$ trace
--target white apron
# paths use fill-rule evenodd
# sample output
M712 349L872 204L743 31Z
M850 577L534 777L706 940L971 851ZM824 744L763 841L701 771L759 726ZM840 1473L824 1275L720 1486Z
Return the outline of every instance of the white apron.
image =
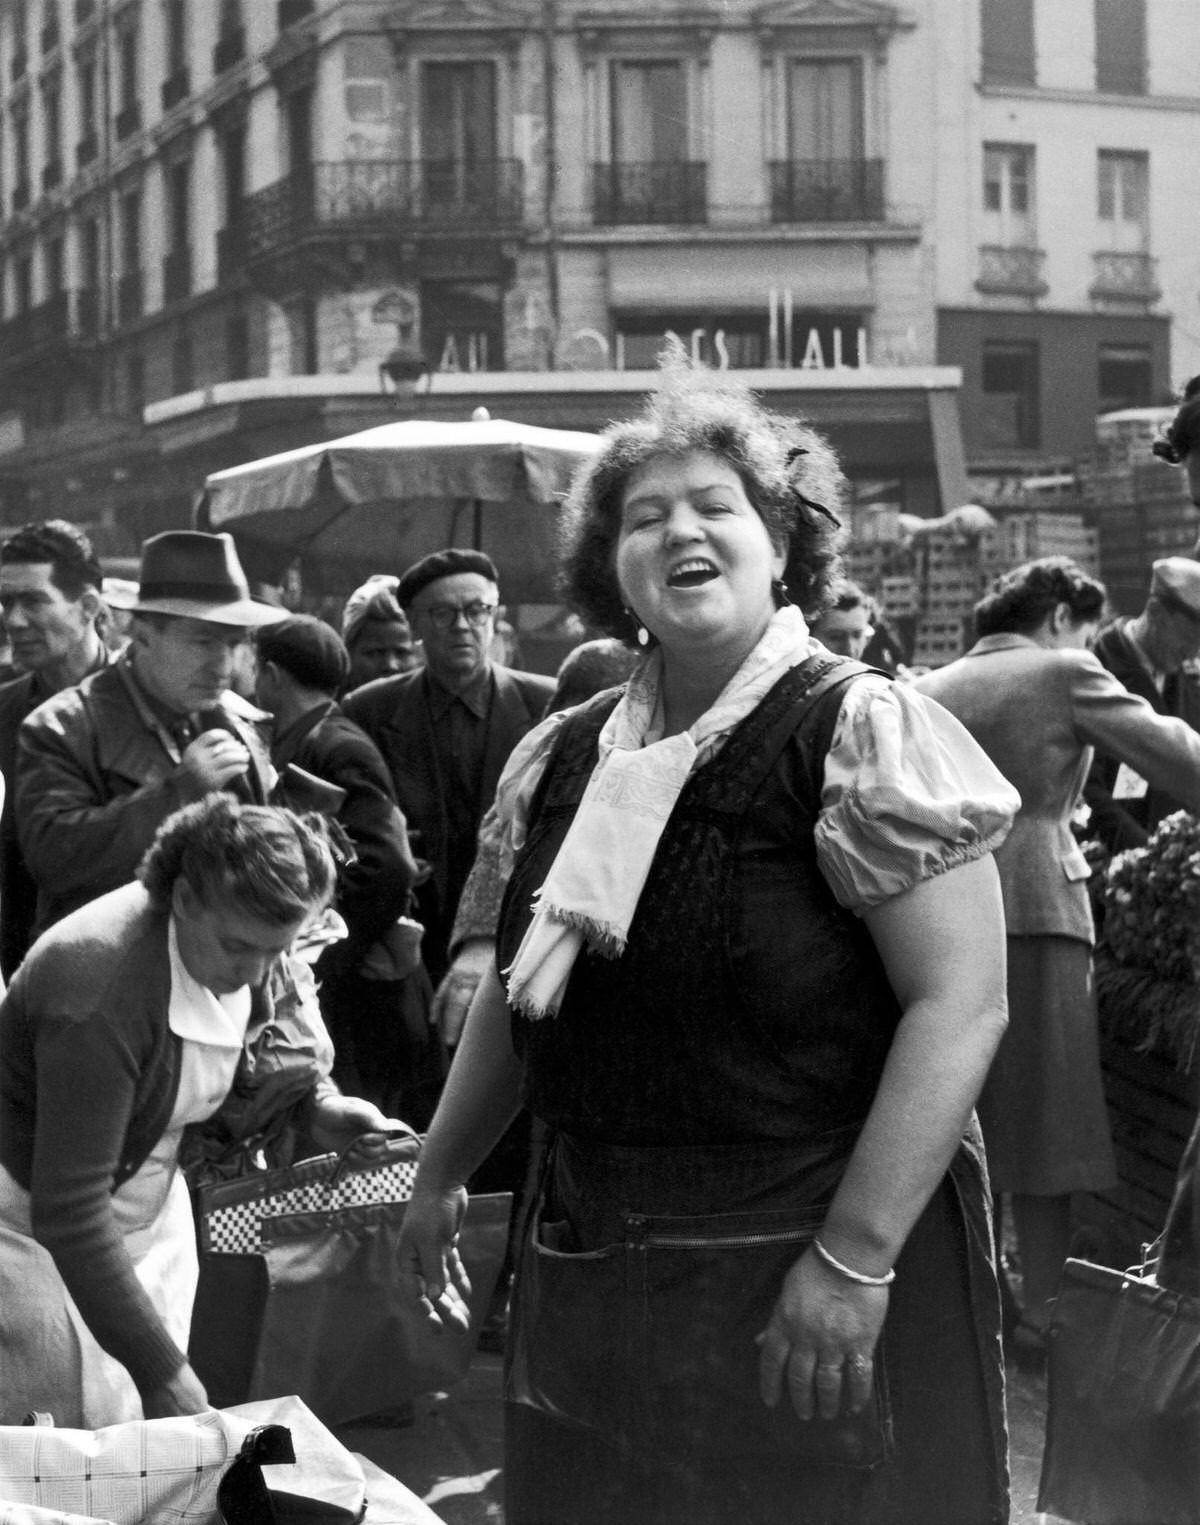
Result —
M250 1012L249 990L218 998L190 978L179 959L173 918L169 936L172 979L168 1023L181 1040L181 1073L176 1103L167 1129L145 1162L111 1197L112 1210L138 1278L177 1345L186 1351L198 1273L194 1224L187 1184L176 1166L183 1127L212 1116L232 1086ZM142 1417L140 1397L126 1369L96 1343L63 1282L51 1255L31 1235L30 1194L0 1165L0 1424L19 1424L30 1410L49 1412L58 1426L92 1429Z

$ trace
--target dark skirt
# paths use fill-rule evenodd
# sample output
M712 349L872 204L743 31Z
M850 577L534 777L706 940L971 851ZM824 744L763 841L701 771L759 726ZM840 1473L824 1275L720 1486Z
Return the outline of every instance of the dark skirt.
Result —
M993 1191L1050 1196L1111 1188L1117 1178L1099 1056L1098 1020L1090 947L1079 939L1045 935L1007 938L1009 1022L978 1103Z
M876 1393L863 1418L801 1423L785 1401L769 1411L758 1396L756 1334L765 1327L783 1279L821 1222L837 1174L780 1145L639 1150L573 1145L559 1138L522 1238L506 1373L506 1520L512 1525L905 1525L995 1525L1008 1517L998 1299L988 1258L982 1175L964 1153L923 1214L902 1252L876 1362Z

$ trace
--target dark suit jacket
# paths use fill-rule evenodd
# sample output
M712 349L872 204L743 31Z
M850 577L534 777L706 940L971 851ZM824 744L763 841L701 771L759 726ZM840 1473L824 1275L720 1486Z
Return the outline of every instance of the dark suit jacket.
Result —
M48 700L31 713L19 728L16 776L16 815L21 852L38 887L37 932L91 899L132 880L141 859L164 820L176 810L200 797L157 733L145 724L127 686L121 659ZM254 720L267 717L230 692L212 714L251 750L252 796L265 801L272 781L268 750Z
M350 937L323 955L318 966L323 975L336 966L357 964L368 949L405 911L417 869L408 842L405 819L396 804L390 776L380 752L364 731L331 703L316 707L275 738L271 758L282 777L278 791L287 803L285 770L290 763L346 791L337 818L355 848L356 861L340 875L337 907L349 927Z
M16 766L19 728L23 720L50 696L35 673L27 673L0 685L0 768L5 784L4 804L0 817L0 970L6 980L10 979L23 958L32 940L36 914L37 886L22 857L17 837L16 818ZM109 664L113 655L101 644L101 658L96 670Z
M1180 792L1163 787L1152 781L1142 798L1114 799L1113 790L1121 763L1117 757L1099 747L1084 791L1095 832L1113 853L1144 844L1153 828L1168 815L1181 808L1195 809ZM1102 629L1093 649L1098 661L1131 693L1145 700L1157 714L1180 718L1194 730L1200 731L1200 681L1189 669L1168 675L1160 695L1127 632L1129 618L1120 618Z
M462 884L451 882L447 817L441 788L427 698L427 673L422 671L376 680L351 693L343 702L345 713L365 730L381 751L390 771L398 802L410 828L417 832L416 853L433 867L430 879L417 891L421 917L426 926L425 959L435 981L444 969L447 947ZM515 744L541 719L554 687L552 679L492 665L494 683L483 771L476 794L481 818L492 798L501 772Z
M1095 747L1102 747L1160 785L1184 791L1194 807L1200 806L1200 737L1178 721L1156 715L1147 704L1129 693L1085 649L1047 649L1018 634L998 634L982 638L963 658L916 680L913 686L945 706L967 728L1021 795L1022 805L1009 836L994 853L1003 888L1007 928L1010 935L1060 935L1091 941L1093 930L1086 884L1090 871L1069 825Z

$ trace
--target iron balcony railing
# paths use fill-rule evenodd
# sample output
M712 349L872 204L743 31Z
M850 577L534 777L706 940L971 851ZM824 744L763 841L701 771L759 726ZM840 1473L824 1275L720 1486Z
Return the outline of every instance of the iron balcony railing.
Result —
M69 346L74 341L96 337L99 326L98 294L94 289L69 290L65 289L0 325L0 354L6 362L29 360L33 356Z
M1155 302L1163 295L1156 276L1157 260L1148 254L1141 252L1097 251L1093 253L1093 279L1089 294L1093 297Z
M213 73L219 75L241 60L245 54L245 30L243 26L239 26L220 36L213 50Z
M979 248L980 263L978 276L975 283L977 290L987 293L1035 298L1044 295L1050 289L1043 276L1045 253L1040 248L1024 245L984 245Z
M882 159L854 158L850 159L793 159L770 162L771 222L776 223L878 222L885 218Z
M477 231L520 226L523 215L523 164L507 159L471 163L439 160L378 160L317 163L245 198L243 205L244 253L252 260L291 249L298 240L332 234L409 234L450 229Z
M707 218L707 164L699 161L650 161L645 162L595 163L592 167L592 202L594 223L606 226L626 224L703 224Z
M118 278L116 298L116 317L118 325L127 325L135 322L144 315L143 275L141 269L124 273Z

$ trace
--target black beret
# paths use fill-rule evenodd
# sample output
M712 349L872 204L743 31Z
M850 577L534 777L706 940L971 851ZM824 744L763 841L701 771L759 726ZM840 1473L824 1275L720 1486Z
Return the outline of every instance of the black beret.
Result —
M442 578L460 573L476 573L498 585L499 579L495 565L489 556L477 550L458 548L449 548L428 555L413 564L400 577L396 592L399 603L406 611L418 593L429 584Z
M341 638L328 624L312 616L297 615L262 629L256 639L259 661L275 663L303 686L333 695L340 689L348 676L350 663L346 647Z

